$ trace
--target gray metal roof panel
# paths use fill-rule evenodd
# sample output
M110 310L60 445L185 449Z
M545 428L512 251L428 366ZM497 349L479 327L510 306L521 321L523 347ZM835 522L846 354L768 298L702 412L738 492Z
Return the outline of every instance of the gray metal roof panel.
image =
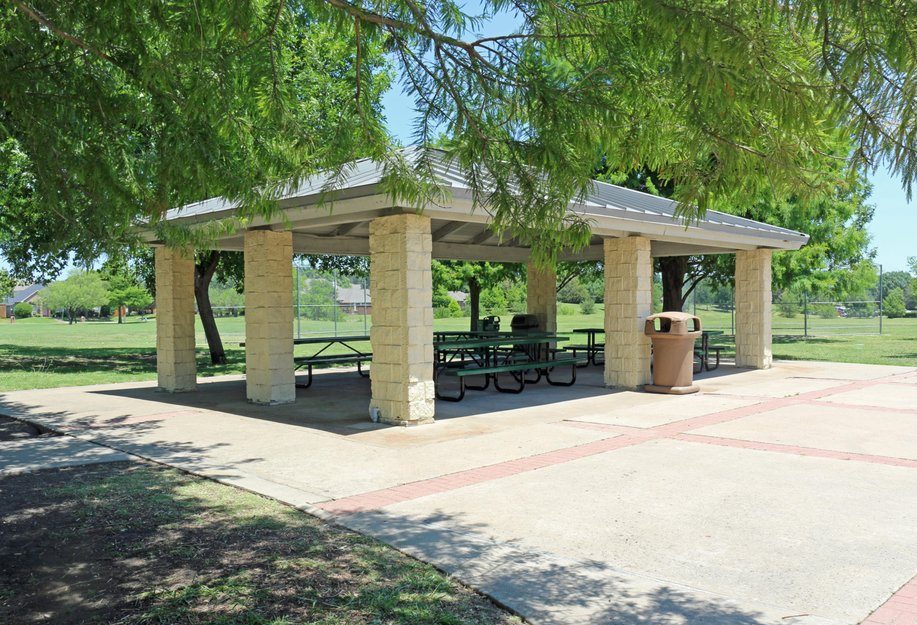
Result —
M595 181L586 196L571 202L571 209L580 208L584 215L617 217L683 226L684 222L676 217L677 201L599 181ZM362 187L370 188L384 180L385 165L368 158L355 161L343 168L336 180L330 173L322 173L307 177L279 193L278 200L294 200L300 198L306 201L327 191L340 191ZM717 211L709 210L704 217L692 225L702 230L730 231L737 230L752 234L761 234L768 238L779 238L803 242L809 238L803 233ZM457 163L440 150L430 150L428 154L430 170L441 185L458 190L469 188L464 173ZM232 210L238 205L223 198L213 198L167 211L166 220L194 217ZM423 150L418 147L405 148L402 154L409 165L419 167Z

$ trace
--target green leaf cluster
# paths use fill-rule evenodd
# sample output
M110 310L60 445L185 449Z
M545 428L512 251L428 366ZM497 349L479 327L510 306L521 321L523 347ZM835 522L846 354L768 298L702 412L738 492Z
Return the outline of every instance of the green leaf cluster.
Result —
M917 16L909 0L604 0L574 3L557 0L485 0L473 15L457 0L265 0L156 2L13 0L0 10L0 138L25 155L32 207L5 217L4 232L31 234L39 242L15 248L14 262L38 267L46 263L25 253L67 249L89 259L103 246L127 238L140 218L155 224L167 208L219 194L239 203L237 218L216 228L234 229L277 210L276 195L310 174L330 168L329 192L355 157L371 157L386 163L385 189L400 203L419 206L442 199L432 183L437 164L429 153L412 162L396 151L383 123L378 96L389 84L384 58L390 58L419 115L414 139L424 146L438 140L464 169L475 206L492 214L495 230L531 244L538 261L553 261L559 250L588 242L589 221L566 211L568 200L587 193L597 165L619 172L647 166L671 187L686 220L698 217L709 207L752 206L763 194L807 200L835 184L810 167L813 159L835 156L836 129L842 128L852 148L839 157L846 169L886 163L910 186L917 177ZM518 16L514 30L492 36L474 35L493 15L509 12ZM161 231L173 243L201 242L207 233Z
M63 311L67 313L72 324L75 313L106 305L111 301L111 294L106 283L98 272L74 270L65 280L52 283L41 292L41 298L45 306L54 311Z

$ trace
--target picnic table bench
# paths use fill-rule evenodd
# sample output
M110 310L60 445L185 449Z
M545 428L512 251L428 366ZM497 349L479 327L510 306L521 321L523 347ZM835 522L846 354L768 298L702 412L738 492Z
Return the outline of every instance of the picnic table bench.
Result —
M433 343L438 355L437 362L435 393L437 398L447 401L458 402L464 398L466 390L486 390L492 379L498 392L521 393L527 384L537 383L543 375L550 385L569 386L576 382L576 367L582 360L578 358L557 355L563 351L548 347L542 356L535 358L518 348L527 346L546 345L568 339L545 333L532 335L512 335L486 339L440 341ZM459 389L457 395L449 395L441 392L440 377L454 377L458 379ZM571 366L571 375L569 380L562 381L552 378L551 374L557 367ZM501 385L499 376L504 373L511 373L516 385L508 387ZM469 385L465 379L473 376L484 376L484 383L480 385ZM534 379L528 379L526 374L533 371L537 374Z
M367 373L363 369L362 365L366 362L371 362L373 353L361 351L350 343L370 341L370 335L352 335L350 336L324 337L314 337L298 338L293 340L293 345L325 345L312 355L294 357L295 372L306 367L307 374L306 383L296 382L296 388L309 388L313 380L313 367L317 365L348 364L356 364L358 373L363 377L367 377ZM323 352L335 345L340 345L348 349L349 353L337 354L327 354ZM242 342L240 346L244 347L246 343Z
M695 368L695 373L699 373L704 370L711 371L717 369L720 364L720 353L723 348L719 346L711 346L709 343L710 336L723 334L723 332L715 330L712 331L704 330L701 337L701 344L700 348L695 349L695 354L698 364ZM713 353L715 360L715 364L710 366L711 353Z
M586 344L573 344L565 346L566 350L571 352L575 358L577 356L577 352L582 351L586 353L586 358L581 366L586 366L590 363L597 366L604 363L604 357L601 363L598 359L599 353L604 353L605 343L597 341L597 335L605 333L604 328L579 328L571 330L573 333L582 334L586 334Z

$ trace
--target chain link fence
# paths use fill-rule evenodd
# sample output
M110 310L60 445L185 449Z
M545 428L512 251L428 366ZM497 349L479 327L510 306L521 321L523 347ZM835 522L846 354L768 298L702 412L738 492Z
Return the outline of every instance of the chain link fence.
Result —
M294 337L305 338L312 336L341 336L368 335L371 323L371 303L368 280L364 277L340 274L336 272L320 272L312 268L293 266L293 279ZM245 341L245 315L244 296L217 287L211 290L212 308L222 339L226 345ZM197 340L198 345L206 345L206 339L199 329Z
M774 294L772 305L772 331L775 336L797 336L806 337L875 334L881 334L883 329L882 304L877 292L865 298L840 300L823 297L810 298L806 295L786 291ZM735 335L735 306L733 289L728 286L704 285L690 294L683 309L700 317L704 328L730 335Z

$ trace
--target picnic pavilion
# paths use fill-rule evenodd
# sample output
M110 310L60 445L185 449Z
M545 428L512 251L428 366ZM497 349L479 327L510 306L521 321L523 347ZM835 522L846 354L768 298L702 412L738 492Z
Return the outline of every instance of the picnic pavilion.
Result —
M245 228L215 240L215 249L244 252L246 363L246 394L250 403L284 404L296 401L292 264L294 253L370 256L371 331L371 406L384 423L411 425L434 421L434 349L431 260L439 259L528 263L528 312L537 316L543 331L556 331L556 273L531 264L530 249L515 240L498 237L490 228L488 212L473 207L471 194L461 170L441 155L434 173L447 194L445 202L420 209L397 205L382 189L383 166L370 160L357 161L336 184L331 211L327 203L327 176L311 177L278 198L281 210L273 219L252 219ZM559 257L571 261L603 260L605 276L605 342L604 383L610 387L637 389L650 381L650 342L643 332L643 321L652 311L653 257L704 254L735 254L736 366L767 369L771 364L771 260L773 251L799 249L809 238L801 233L709 210L702 221L687 226L675 216L676 202L598 181L585 199L569 203L569 208L592 221L592 239L585 249ZM150 233L148 240L155 248L158 386L169 393L196 389L194 263L189 251L166 247ZM168 211L167 221L194 226L233 216L236 205L222 198L214 198Z

